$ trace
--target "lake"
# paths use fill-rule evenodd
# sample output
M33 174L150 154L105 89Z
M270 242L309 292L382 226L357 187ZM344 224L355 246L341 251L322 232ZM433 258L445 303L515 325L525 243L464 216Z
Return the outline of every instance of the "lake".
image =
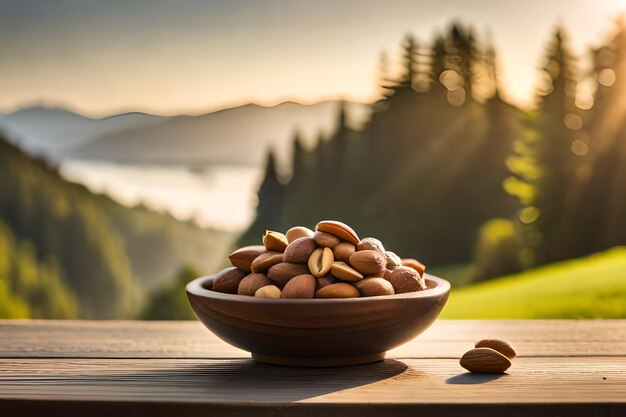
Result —
M129 206L134 206L141 203L152 210L169 213L179 220L193 219L201 227L213 227L233 231L242 231L253 221L257 202L256 192L264 171L259 167L224 165L220 166L210 165L204 166L129 164L84 160L65 160L60 167L61 173L66 179L86 185L93 192L106 194L120 203Z

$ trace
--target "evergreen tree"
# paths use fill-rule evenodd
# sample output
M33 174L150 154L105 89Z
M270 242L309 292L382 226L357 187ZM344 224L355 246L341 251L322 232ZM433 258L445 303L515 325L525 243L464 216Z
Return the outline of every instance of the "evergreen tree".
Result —
M565 33L558 27L548 47L546 62L543 68L546 81L541 92L538 114L534 122L536 134L527 138L524 147L528 161L532 161L536 169L526 170L538 175L524 178L533 189L532 197L527 200L525 206L520 213L520 220L528 226L526 240L534 252L534 261L540 264L568 258L571 242L564 240L574 205L573 199L576 186L576 171L580 162L571 151L575 125L581 119L574 104L576 87L575 72L572 55L568 48Z

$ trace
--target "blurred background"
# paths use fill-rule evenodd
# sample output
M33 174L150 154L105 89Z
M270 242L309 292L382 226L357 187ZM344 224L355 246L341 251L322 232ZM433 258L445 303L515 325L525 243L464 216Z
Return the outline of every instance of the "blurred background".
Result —
M0 11L0 318L116 318L165 319L194 318L183 291L186 282L226 266L228 253L239 245L259 243L265 229L284 231L294 225L312 226L326 218L346 221L362 236L377 236L390 251L425 262L429 271L451 280L454 289L443 318L539 318L626 317L626 106L626 1L524 1L474 0L404 1L215 1L91 0L23 1L1 0Z

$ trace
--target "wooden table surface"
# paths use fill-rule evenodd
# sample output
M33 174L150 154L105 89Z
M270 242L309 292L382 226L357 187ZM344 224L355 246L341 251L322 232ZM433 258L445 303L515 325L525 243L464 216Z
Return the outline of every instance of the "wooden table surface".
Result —
M197 322L67 321L0 321L0 416L75 416L119 415L276 416L329 415L336 416L507 416L626 416L626 320L587 321L449 321L439 320L422 336L388 353L388 360L374 364L340 368L316 369L286 368L254 363L247 352L229 347ZM492 337L509 340L519 353L507 375L471 375L459 366L457 359L479 339Z

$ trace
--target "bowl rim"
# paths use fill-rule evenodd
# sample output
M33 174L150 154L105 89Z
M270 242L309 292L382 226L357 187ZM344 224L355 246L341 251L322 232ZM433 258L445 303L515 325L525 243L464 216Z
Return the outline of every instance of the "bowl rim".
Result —
M417 299L435 297L439 297L449 292L451 288L451 284L445 279L425 273L424 278L435 283L434 287L425 290L391 295L349 298L307 299L278 299L264 298L249 296L244 296L236 294L222 293L206 289L203 285L214 280L217 274L203 276L193 280L186 285L186 292L191 295L203 298L246 303L257 304L290 305L294 304L301 305L307 305L323 303L368 303L374 301Z

